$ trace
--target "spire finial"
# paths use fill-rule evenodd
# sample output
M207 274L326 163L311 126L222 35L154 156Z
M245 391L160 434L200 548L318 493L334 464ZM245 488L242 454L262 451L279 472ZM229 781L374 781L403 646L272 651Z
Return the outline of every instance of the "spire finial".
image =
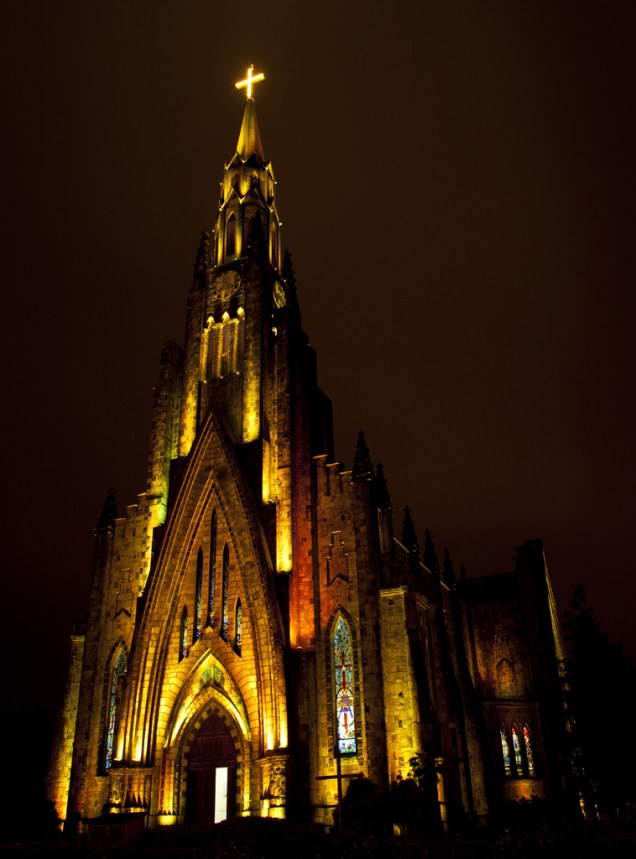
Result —
M238 89L246 88L246 99L252 99L252 85L265 79L264 73L253 74L254 68L253 64L248 67L246 79L236 83L235 86Z

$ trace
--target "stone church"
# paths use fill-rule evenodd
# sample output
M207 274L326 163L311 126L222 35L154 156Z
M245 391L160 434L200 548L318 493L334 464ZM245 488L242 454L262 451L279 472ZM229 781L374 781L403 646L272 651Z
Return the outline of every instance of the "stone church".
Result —
M334 459L331 402L318 386L315 354L302 328L295 280L289 256L282 252L273 167L265 157L251 90L258 77L249 69L246 102L236 150L225 166L216 221L201 239L187 302L184 348L169 342L163 349L154 408L146 487L135 503L118 512L112 492L98 520L87 619L73 632L68 680L52 752L48 789L60 818L73 828L104 815L138 811L150 826L221 820L234 815L287 816L331 825L338 800L352 778L364 774L381 789L423 767L433 771L433 802L440 828L487 821L507 798L559 796L571 790L567 721L563 703L563 657L553 595L541 543L533 539L518 547L513 571L477 578L456 575L448 556L439 562L428 531L421 550L407 509L397 537L383 467L373 462L361 432L349 467Z

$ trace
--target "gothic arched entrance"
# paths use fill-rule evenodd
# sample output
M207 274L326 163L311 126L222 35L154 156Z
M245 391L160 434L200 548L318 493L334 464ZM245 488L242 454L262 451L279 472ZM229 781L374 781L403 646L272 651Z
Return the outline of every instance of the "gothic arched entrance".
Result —
M234 742L228 728L219 716L211 715L201 727L190 749L187 770L186 805L186 823L215 823L235 815L236 811L236 779L237 757Z

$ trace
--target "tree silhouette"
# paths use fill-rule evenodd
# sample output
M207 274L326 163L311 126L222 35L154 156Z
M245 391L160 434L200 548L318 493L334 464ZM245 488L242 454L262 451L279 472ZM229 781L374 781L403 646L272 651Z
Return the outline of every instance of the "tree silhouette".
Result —
M569 701L575 724L575 740L579 747L585 780L600 811L614 817L629 803L636 800L636 784L634 778L636 763L636 745L632 740L633 707L636 696L636 672L633 661L624 655L622 646L609 641L593 617L593 609L587 602L583 585L577 585L569 602L570 610L565 612L564 628L569 647L568 669Z

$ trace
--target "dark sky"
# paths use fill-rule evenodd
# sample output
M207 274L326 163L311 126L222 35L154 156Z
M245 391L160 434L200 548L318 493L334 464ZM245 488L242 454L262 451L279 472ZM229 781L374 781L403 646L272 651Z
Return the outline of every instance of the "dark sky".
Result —
M421 539L429 526L440 554L446 545L471 576L511 568L515 544L542 536L561 609L575 584L582 580L604 630L634 654L634 379L635 19L633 3L392 2L185 2L26 0L2 6L2 52L3 435L2 554L10 686L20 691L14 703L54 708L61 693L71 624L87 600L94 526L109 486L116 487L121 509L144 490L152 394L162 342L183 339L186 297L200 230L214 221L223 164L234 152L245 98L233 86L251 62L268 77L255 94L266 155L274 162L285 243L293 253L305 329L318 352L321 385L333 400L338 456L350 465L357 430L364 428L373 458L384 463L400 533L403 504L409 503Z

